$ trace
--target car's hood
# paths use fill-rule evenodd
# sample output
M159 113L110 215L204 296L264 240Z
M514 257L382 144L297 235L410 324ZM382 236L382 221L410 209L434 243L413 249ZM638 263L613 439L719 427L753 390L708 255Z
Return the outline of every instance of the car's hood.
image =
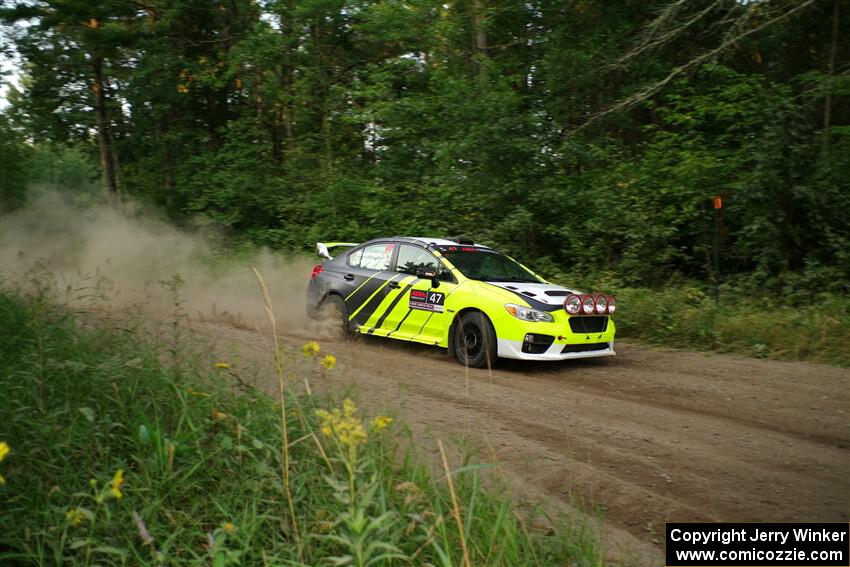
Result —
M487 282L486 283L508 290L526 298L544 303L548 305L557 306L563 305L566 296L571 293L581 294L582 292L556 285L539 283Z

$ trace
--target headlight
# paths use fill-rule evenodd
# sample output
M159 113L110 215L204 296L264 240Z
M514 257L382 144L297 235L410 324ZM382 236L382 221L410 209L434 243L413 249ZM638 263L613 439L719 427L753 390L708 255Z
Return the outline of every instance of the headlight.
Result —
M521 306L514 304L506 304L505 307L508 312L513 316L519 319L532 322L554 322L552 315L546 312Z
M582 310L585 315L592 315L595 309L595 301L593 295L587 294L582 297Z
M602 294L598 294L595 299L595 307L597 315L605 315L607 308L607 297Z
M580 312L581 308L581 299L578 295L574 294L569 294L566 298L564 303L565 309L569 315L576 315Z
M616 301L614 296L609 296L607 301L608 307L608 313L612 315L615 311L616 307Z

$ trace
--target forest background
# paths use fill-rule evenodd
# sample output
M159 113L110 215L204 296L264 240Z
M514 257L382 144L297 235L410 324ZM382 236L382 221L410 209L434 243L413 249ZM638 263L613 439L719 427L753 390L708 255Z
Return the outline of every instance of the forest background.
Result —
M102 0L4 0L0 14L4 50L21 58L20 88L12 88L0 117L0 202L5 213L26 205L28 188L49 185L77 195L104 195L151 204L180 226L213 228L231 249L261 245L283 251L308 251L317 240L361 240L383 235L467 235L512 254L551 279L616 291L642 289L632 300L661 299L627 330L657 329L656 339L681 334L682 317L664 315L661 293L677 290L668 300L694 306L701 315L690 342L717 341L715 292L726 305L768 310L808 306L845 322L816 332L846 331L850 262L850 4L845 0L572 0ZM756 336L746 349L770 342Z

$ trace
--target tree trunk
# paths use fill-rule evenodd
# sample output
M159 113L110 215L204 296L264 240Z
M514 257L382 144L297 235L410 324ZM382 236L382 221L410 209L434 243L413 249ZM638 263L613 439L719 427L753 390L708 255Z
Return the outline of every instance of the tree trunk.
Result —
M484 64L487 56L488 44L488 36L485 23L484 7L481 0L472 0L472 23L472 31L474 35L474 51L472 59L473 68L477 74L479 81L486 81L485 65Z
M484 13L484 9L481 0L473 0L473 25L475 36L475 46L476 50L479 55L486 55L488 48L488 37L484 22L485 18Z
M103 61L101 57L93 57L94 82L93 86L94 102L100 161L104 182L108 195L115 200L119 198L119 193L109 125L103 81Z
M832 34L830 51L827 69L827 75L832 79L834 72L835 61L837 49L838 28L839 18L839 0L833 0L833 11ZM832 86L831 84L826 95L824 106L823 133L823 144L824 150L827 150L829 145L831 121Z
M291 152L295 149L294 113L294 102L295 98L293 90L294 86L294 55L297 51L298 43L297 36L294 32L295 27L294 20L295 5L293 0L287 0L285 4L285 12L280 15L281 33L286 37L280 74L278 78L278 84L283 96L280 109L275 127L277 129L281 121L286 141L286 149Z

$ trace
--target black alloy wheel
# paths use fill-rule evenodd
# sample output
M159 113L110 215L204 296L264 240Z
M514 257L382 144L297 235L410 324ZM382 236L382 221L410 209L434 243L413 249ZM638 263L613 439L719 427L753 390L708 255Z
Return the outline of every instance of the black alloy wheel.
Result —
M475 311L463 315L457 323L454 330L453 343L455 356L460 363L473 368L481 368L485 366L491 366L495 363L497 350L496 336L492 325L487 317L483 313Z

